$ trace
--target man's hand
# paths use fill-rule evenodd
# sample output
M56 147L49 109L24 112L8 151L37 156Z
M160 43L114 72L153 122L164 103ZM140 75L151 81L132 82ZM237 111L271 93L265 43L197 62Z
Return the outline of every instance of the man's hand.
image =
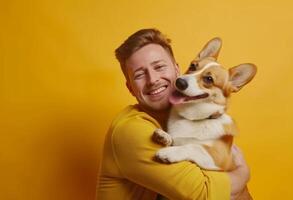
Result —
M228 172L231 182L231 200L233 200L237 199L241 196L246 196L248 197L244 199L251 199L251 198L248 192L246 185L250 178L250 170L246 163L241 151L240 150L236 145L232 145L232 153L234 162L236 166L236 168L232 171Z

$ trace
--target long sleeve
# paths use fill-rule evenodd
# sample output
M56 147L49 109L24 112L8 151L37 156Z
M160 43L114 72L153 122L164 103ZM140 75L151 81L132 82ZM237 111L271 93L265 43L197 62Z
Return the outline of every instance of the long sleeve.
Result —
M170 199L178 200L185 199L197 199L224 200L230 198L230 182L227 174L222 172L205 171L196 166L196 164L186 161L170 164L165 164L159 163L153 160L153 157L161 146L154 143L151 139L153 132L159 126L151 120L136 115L136 117L119 122L113 129L113 133L111 139L114 157L116 163L121 173L127 179L135 183L165 196Z

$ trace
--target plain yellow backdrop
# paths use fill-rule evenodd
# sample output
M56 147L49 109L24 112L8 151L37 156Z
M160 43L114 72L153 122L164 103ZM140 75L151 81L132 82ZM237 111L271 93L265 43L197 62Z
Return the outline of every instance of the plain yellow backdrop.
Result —
M255 199L293 199L292 183L293 175L292 169L293 137L292 106L293 98L292 87L293 29L293 3L289 0L272 1L268 0L218 1L213 0L201 1L190 0L126 1L86 0L46 1L1 1L0 6L0 175L0 199L30 200L35 199L41 200L52 199L69 200L93 199L104 136L112 118L126 105L135 103L135 99L129 94L125 86L124 79L114 55L114 49L132 33L142 28L156 27L171 38L176 58L183 72L205 43L213 37L217 36L223 39L223 47L218 60L227 68L246 62L251 62L257 64L258 72L254 80L238 93L232 96L229 111L236 121L240 131L235 143L242 149L251 168L252 177L248 187Z

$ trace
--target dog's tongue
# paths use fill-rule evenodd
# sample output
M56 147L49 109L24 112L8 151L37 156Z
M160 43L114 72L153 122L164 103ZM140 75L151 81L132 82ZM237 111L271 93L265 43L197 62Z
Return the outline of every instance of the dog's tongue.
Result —
M184 101L185 97L183 94L177 91L174 91L170 97L169 98L169 102L174 105L182 103Z

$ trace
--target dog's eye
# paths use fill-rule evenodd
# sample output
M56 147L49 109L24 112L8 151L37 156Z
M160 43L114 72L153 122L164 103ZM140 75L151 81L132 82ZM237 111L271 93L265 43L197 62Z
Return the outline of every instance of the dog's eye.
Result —
M205 76L204 75L203 80L206 84L213 84L214 82L213 78L210 76Z
M189 67L189 71L196 71L198 66L198 64L192 63L191 63Z

